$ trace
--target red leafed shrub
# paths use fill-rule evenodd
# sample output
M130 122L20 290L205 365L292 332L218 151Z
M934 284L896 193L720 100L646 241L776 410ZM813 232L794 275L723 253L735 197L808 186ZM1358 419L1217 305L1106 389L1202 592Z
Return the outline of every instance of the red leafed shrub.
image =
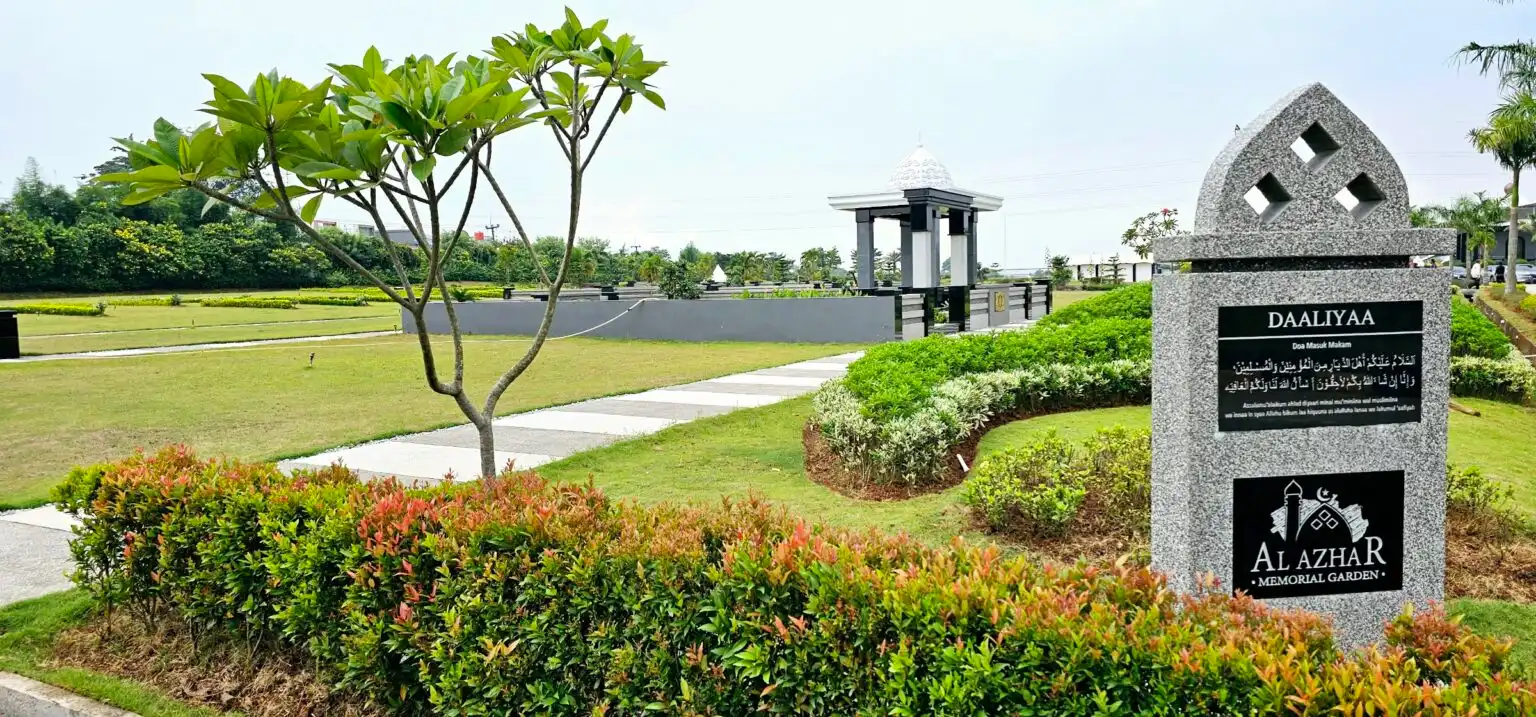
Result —
M1341 655L1323 619L1216 592L1193 597L1171 594L1160 576L1141 568L1043 565L960 543L937 549L904 538L808 525L754 499L711 506L642 506L609 500L590 485L550 484L528 472L471 484L416 490L390 482L362 483L342 468L284 476L272 466L199 460L181 448L74 472L55 493L62 506L86 521L71 548L80 566L75 580L102 602L154 615L173 613L199 630L251 641L254 649L305 651L338 683L402 714L453 714L744 714L759 710L803 714L1526 714L1536 709L1533 687L1500 674L1510 646L1473 636L1437 609L1396 619L1382 649Z

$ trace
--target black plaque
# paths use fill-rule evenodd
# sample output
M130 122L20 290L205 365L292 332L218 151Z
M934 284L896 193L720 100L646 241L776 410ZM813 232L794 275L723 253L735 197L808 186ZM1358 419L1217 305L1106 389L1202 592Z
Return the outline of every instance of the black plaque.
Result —
M1233 483L1233 587L1259 599L1402 590L1404 503L1404 472L1398 471L1238 479Z
M1419 422L1421 413L1422 301L1379 302L1218 307L1218 431L1240 431Z

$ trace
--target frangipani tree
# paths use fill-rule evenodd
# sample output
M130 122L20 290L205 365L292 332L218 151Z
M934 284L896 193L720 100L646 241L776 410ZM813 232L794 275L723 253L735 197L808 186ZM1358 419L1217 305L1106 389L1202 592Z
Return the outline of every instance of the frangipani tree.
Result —
M630 35L608 36L606 19L587 26L568 8L563 25L546 32L534 26L491 39L491 49L482 56L411 56L392 64L371 48L358 64L330 64L333 76L311 86L273 71L243 87L225 78L206 74L214 95L202 110L216 119L186 134L166 120L157 121L152 141L117 140L128 150L134 171L104 175L96 181L129 185L132 190L124 203L141 203L177 189L191 188L209 197L205 208L222 203L276 222L290 222L315 244L364 277L407 311L415 322L427 385L435 392L452 398L479 432L482 476L496 473L492 421L499 398L533 362L547 338L576 242L584 175L619 114L628 113L637 95L665 110L664 102L649 81L666 63L648 60ZM491 155L497 139L519 128L545 125L564 155L569 185L569 212L563 252L540 326L523 356L500 376L478 403L464 386L464 352L455 306L444 286L444 266L453 255L484 184L510 218L522 243L534 254L531 241L494 169ZM325 202L343 202L368 214L396 270L391 280L370 271L312 225ZM394 244L387 239L386 222L405 225L427 260L424 280L414 285ZM430 303L441 301L452 335L451 371L443 372L428 333L425 315ZM233 180L255 181L262 193L247 202L219 189Z

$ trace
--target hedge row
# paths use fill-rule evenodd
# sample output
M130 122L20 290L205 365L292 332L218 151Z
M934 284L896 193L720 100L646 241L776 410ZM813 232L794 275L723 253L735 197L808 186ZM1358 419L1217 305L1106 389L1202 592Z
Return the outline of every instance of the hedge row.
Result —
M864 356L849 365L844 381L848 389L860 399L868 416L881 421L909 416L917 412L938 386L957 377L979 373L1017 369L1046 364L1090 364L1119 359L1142 360L1151 357L1151 326L1146 318L1104 318L1071 325L1037 327L1028 331L970 335L958 337L936 335L915 341L886 343L869 349Z
M362 295L338 296L324 296L300 295L292 297L286 297L295 304L306 305L357 306L366 306L369 301L367 297Z
M1120 287L1103 294L1057 308L1038 322L1044 325L1063 325L1105 318L1135 318L1150 319L1152 315L1152 286L1149 281Z
M640 506L610 501L591 486L551 485L529 473L458 486L409 491L392 482L362 483L340 467L286 477L273 466L201 461L179 448L74 473L57 493L63 507L85 521L70 549L80 565L74 579L100 601L151 612L172 612L202 631L250 641L251 649L304 654L340 684L399 714L747 714L753 712L859 715L1086 714L1521 714L1536 710L1534 687L1501 674L1510 647L1472 635L1437 611L1401 616L1390 625L1383 651L1341 655L1319 616L1272 610L1240 595L1177 596L1146 569L1044 566L960 543L933 549L908 539L809 526L752 500L714 507Z
M814 395L812 419L829 447L847 467L876 482L914 485L929 484L943 477L947 461L954 460L953 448L998 417L1125 405L1140 405L1150 402L1151 360L1141 359L1077 365L1047 364L1011 371L999 371L962 376L943 383L908 415L892 419L873 419L844 380L829 383Z
M106 304L100 303L94 305L82 304L65 304L41 303L39 304L25 304L0 307L15 311L20 314L56 315L69 316L100 316L104 314L107 308Z
M162 297L127 297L111 299L108 303L113 306L153 306L166 307L182 305L184 299L177 295Z
M1476 397L1520 403L1536 403L1536 368L1513 347L1508 346L1504 358L1496 359L1477 357L1451 357L1451 394L1457 396Z
M198 300L202 306L211 307L256 308L271 309L295 309L295 303L292 299L284 298L258 297L210 297Z

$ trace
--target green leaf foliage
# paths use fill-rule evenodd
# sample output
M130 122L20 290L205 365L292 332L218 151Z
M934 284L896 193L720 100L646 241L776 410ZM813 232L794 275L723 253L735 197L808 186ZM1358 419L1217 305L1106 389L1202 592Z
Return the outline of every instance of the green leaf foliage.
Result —
M203 634L245 640L257 657L298 658L322 671L322 676L393 714L588 714L1129 715L1529 714L1536 706L1530 685L1501 674L1511 645L1477 637L1436 609L1406 613L1388 626L1382 652L1348 653L1335 647L1326 620L1310 613L1274 610L1222 591L1180 597L1150 570L1124 566L1041 566L1027 557L961 543L932 548L907 538L809 525L755 499L710 506L641 505L610 500L590 485L550 484L527 472L453 486L411 490L393 481L362 481L341 466L286 475L271 464L200 460L181 447L74 471L54 493L62 508L84 521L69 549L79 566L74 579L98 604L169 611Z
M1477 308L1458 296L1451 299L1451 355L1492 359L1503 359L1509 354L1512 344L1500 329Z

